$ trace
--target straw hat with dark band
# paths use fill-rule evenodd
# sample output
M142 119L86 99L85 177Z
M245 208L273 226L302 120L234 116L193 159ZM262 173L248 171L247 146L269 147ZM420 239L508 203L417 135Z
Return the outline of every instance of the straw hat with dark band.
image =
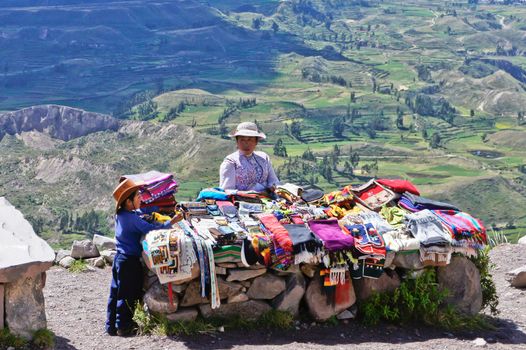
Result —
M124 201L133 193L141 187L141 186L136 184L136 183L129 179L126 179L119 183L119 184L113 192L113 196L116 201L115 213L116 212L117 212Z
M255 123L251 122L242 122L237 126L235 131L232 132L228 135L232 138L239 136L257 137L260 141L266 138L266 135L262 132L259 131L257 126Z

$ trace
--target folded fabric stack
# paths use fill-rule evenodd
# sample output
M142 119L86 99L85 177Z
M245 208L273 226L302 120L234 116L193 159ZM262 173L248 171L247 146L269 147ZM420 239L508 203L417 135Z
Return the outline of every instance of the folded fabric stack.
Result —
M450 234L437 216L431 210L426 209L415 213L406 215L407 227L412 234L420 243L420 257L424 265L439 266L444 266L450 263L452 251L451 243L452 239Z
M162 208L168 208L173 209L176 203L174 196L178 188L178 184L173 175L156 171L150 171L145 173L121 176L121 181L125 178L131 179L133 181L137 184L141 185L141 207L156 206Z

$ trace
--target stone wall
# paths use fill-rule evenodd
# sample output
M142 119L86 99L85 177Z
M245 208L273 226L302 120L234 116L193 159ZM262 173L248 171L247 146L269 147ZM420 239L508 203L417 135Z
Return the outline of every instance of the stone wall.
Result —
M193 321L200 315L205 318L214 317L228 318L237 315L249 320L254 320L271 309L286 311L297 317L300 313L300 307L304 307L314 321L325 321L334 316L340 319L353 318L356 314L356 304L368 298L373 294L392 291L399 287L403 276L407 278L418 275L425 267L420 260L419 251L395 253L390 251L386 257L384 273L377 279L370 278L350 279L347 285L338 287L337 296L333 304L324 293L318 265L304 264L291 266L286 272L274 270L260 265L247 267L239 261L233 262L216 263L215 267L221 304L216 310L211 308L209 298L201 298L200 270L197 262L192 269L192 277L172 284L173 304L169 301L168 284L162 285L154 272L145 268L144 285L144 302L150 312L165 315L169 321ZM465 314L476 314L481 310L482 296L479 271L468 258L461 256L454 256L449 265L436 268L439 285L451 291L447 301ZM113 239L96 235L92 241L75 241L71 250L57 252L56 263L66 268L76 259L82 258L89 262L90 268L110 266L116 253Z
M313 320L324 321L334 316L342 319L355 317L356 312L355 303L367 299L374 291L378 293L392 291L400 286L401 280L400 274L406 275L409 270L418 271L423 269L424 265L415 266L419 260L418 252L394 257L394 261L399 260L402 265L410 265L410 269L391 263L378 279L365 278L359 279L350 279L348 284L337 288L334 302L324 294L318 266L304 264L292 267L286 272L277 271L260 266L245 267L240 263L221 263L216 265L221 306L215 310L211 308L209 299L200 296L200 279L196 278L190 281L172 285L173 297L173 304L169 304L168 285L161 285L153 272L148 270L145 279L145 291L144 301L150 312L166 315L169 320L175 321L196 319L200 315L205 318L214 317L226 318L237 315L250 320L256 319L264 313L272 309L287 311L296 316L300 314L300 307L305 306ZM467 314L475 314L481 310L482 294L480 284L480 274L471 261L465 257L453 257L451 265L437 268L439 285L450 290L448 302Z

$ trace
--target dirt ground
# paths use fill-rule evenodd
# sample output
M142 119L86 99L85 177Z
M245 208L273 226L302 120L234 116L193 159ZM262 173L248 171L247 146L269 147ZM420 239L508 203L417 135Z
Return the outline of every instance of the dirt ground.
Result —
M111 276L111 268L77 274L76 275L56 266L48 272L45 294L48 328L56 334L56 349L177 349L320 349L343 349L351 347L355 349L397 349L401 347L405 349L467 349L476 347L475 338L483 338L487 343L485 347L493 349L526 349L526 291L510 287L505 278L505 273L517 267L526 265L526 246L506 244L495 248L489 253L495 266L492 271L500 299L499 308L501 314L493 319L497 327L497 331L465 332L452 333L430 327L416 326L411 327L383 324L376 327L365 327L355 320L335 326L319 324L299 324L294 330L272 331L240 331L219 333L187 337L139 336L129 338L113 337L104 334L105 310Z

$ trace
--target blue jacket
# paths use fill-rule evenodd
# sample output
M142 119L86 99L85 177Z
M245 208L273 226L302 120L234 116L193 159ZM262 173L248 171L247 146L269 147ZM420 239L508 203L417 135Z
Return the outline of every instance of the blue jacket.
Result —
M118 253L136 256L141 256L142 251L142 247L140 243L141 237L147 233L153 230L172 227L169 220L163 224L151 224L143 219L138 215L148 212L157 210L157 208L153 207L142 211L128 211L124 209L120 209L117 213L115 219L115 228L116 248Z

